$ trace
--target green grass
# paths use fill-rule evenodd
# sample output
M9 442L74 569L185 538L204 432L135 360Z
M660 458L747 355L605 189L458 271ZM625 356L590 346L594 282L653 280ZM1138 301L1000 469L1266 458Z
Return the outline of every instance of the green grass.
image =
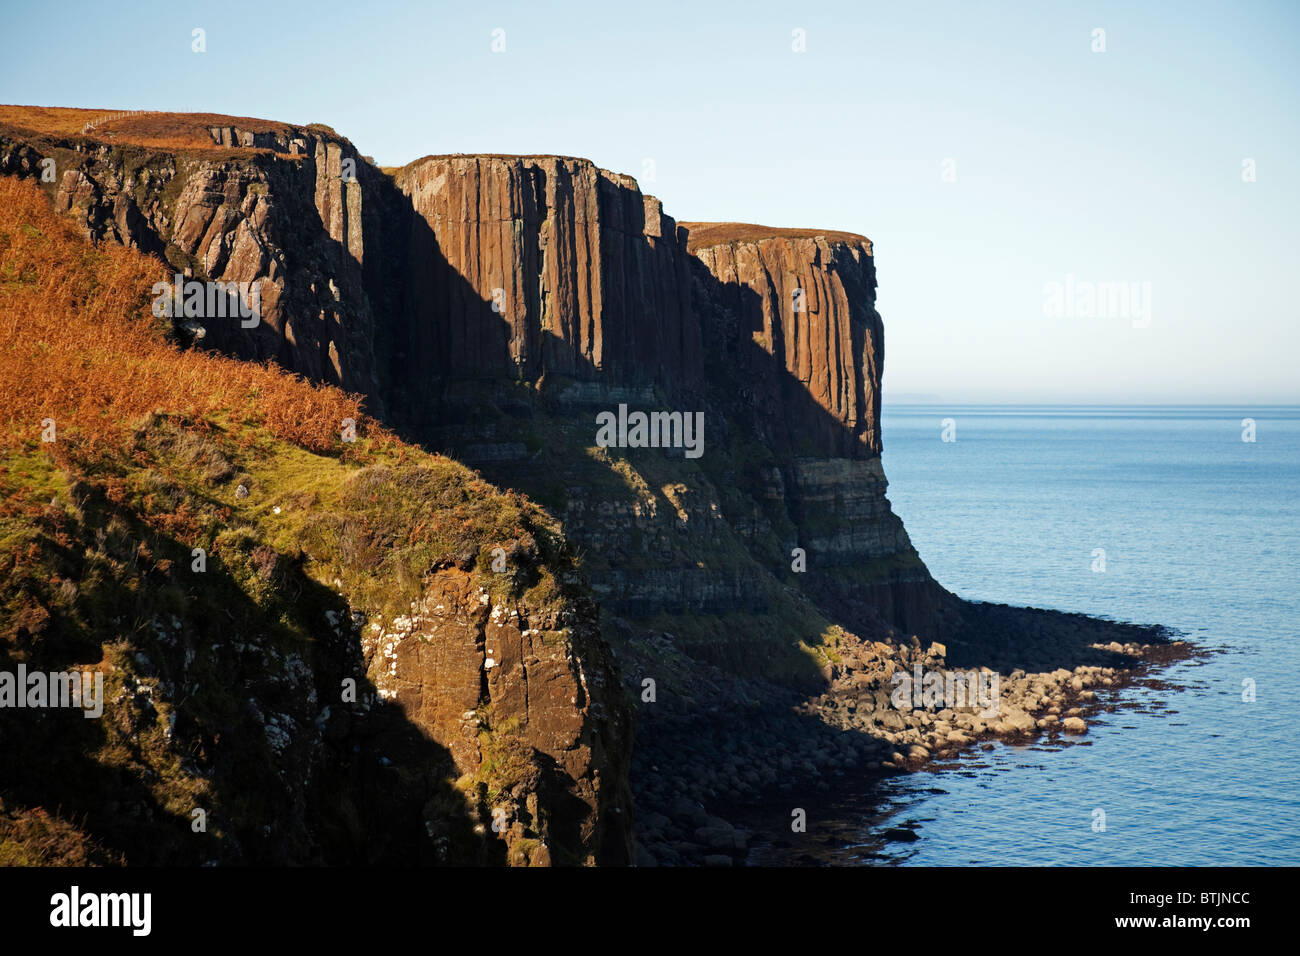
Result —
M155 413L139 423L132 446L118 451L33 443L6 456L0 469L0 668L23 662L56 670L74 665L108 669L107 697L125 694L126 681L149 681L138 658L161 662L174 651L160 644L154 622L179 620L196 656L185 667L184 718L197 727L222 727L224 736L244 734L237 781L219 795L224 820L256 821L267 816L265 781L277 777L276 756L247 714L248 690L214 649L237 636L258 652L314 659L326 612L405 613L429 574L450 563L463 567L497 599L522 598L538 608L571 600L571 561L554 520L520 495L503 493L457 462L394 443L362 440L337 455L317 454L276 439L257 425L196 421ZM72 727L81 735L48 743L44 752L55 764L90 760L106 778L67 791L97 806L121 798L121 778L134 780L162 816L181 830L191 808L215 803L207 780L191 768L167 736L173 707L159 693L146 721L127 727ZM76 860L95 847L92 828L63 830L53 843L27 825L0 834L0 860ZM491 801L526 777L528 754L520 754L509 721L492 729L482 778ZM14 751L0 759L3 792L62 794L63 786L37 785L41 762ZM510 556L508 574L491 571L491 548L501 546ZM194 547L207 553L207 570L201 576L190 569ZM206 847L225 838L221 824L211 822ZM117 846L131 838L114 830Z

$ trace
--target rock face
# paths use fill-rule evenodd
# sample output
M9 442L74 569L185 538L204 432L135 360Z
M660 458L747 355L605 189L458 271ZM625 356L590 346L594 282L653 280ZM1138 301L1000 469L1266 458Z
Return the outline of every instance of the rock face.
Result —
M710 518L683 523L676 507L592 497L587 475L568 475L564 500L571 535L588 546L611 547L612 567L592 570L597 590L618 612L647 613L659 605L684 611L765 604L764 590L743 561L703 562L690 551L712 546L696 532L721 519L743 540L778 537L783 550L805 547L819 573L799 581L821 600L907 631L934 631L941 597L889 508L880 467L879 388L883 365L883 327L875 306L876 279L870 242L860 236L727 224L677 224L629 178L568 157L443 156L420 159L387 177L325 128L204 118L203 134L234 151L223 158L98 144L92 140L25 137L0 130L0 169L38 175L46 158L55 160L54 201L96 239L112 239L159 254L188 276L253 285L261 292L260 324L247 330L237 321L200 319L204 344L359 391L417 438L465 455L497 477L536 491L523 470L540 438L484 419L479 395L456 393L458 380L560 383L559 409L540 409L534 396L510 396L503 405L517 418L575 423L630 395L704 411L710 450L739 435L762 450L758 460L718 460L712 449L697 470L684 465L686 513ZM735 485L746 493L739 507L722 507L720 490Z
M256 149L269 149L277 152L298 155L308 152L309 138L281 129L262 129L256 130L244 129L235 123L212 125L207 128L215 145L226 147L240 147Z
M847 626L868 635L890 628L927 637L939 635L952 600L930 577L886 497L887 482L880 464L880 395L884 353L882 321L875 308L876 279L871 241L853 234L782 229L737 223L686 223L694 264L697 306L705 316L706 366L714 397L734 433L748 431L771 458L761 478L738 478L766 517L744 531L754 537L784 526L782 552L802 547L810 565L798 584Z
M373 622L361 643L369 679L381 699L396 705L410 721L447 749L460 773L482 779L488 806L500 817L511 863L522 865L565 863L625 864L631 861L631 803L626 781L631 727L626 707L619 695L608 650L599 639L591 606L573 606L560 611L497 603L464 571L449 569L435 574L418 608L393 622ZM525 839L525 827L541 838ZM582 848L586 855L574 857L575 848Z
M814 553L817 574L798 580L809 592L862 626L935 634L947 595L930 579L885 497L886 483L879 464L883 325L875 307L876 278L870 241L860 236L724 224L676 224L631 179L567 157L446 156L418 160L394 174L401 198L390 201L387 222L405 222L386 259L399 264L378 287L405 290L389 312L398 318L391 330L396 352L389 379L404 392L388 402L419 439L467 456L495 479L539 494L541 482L562 482L566 531L582 545L610 558L588 566L601 602L618 614L721 613L738 606L765 609L767 586L734 548L778 535L785 554L797 546ZM706 410L706 428L718 443L739 437L761 449L762 474L744 473L756 462L706 455L701 469L676 465L683 491L672 504L653 493L625 496L590 487L593 476L563 459L539 468L534 448L557 444L554 426L567 430L619 404ZM473 379L561 385L541 407L535 394L494 395L490 401L516 419L547 425L521 428L482 415L483 393L458 390L455 381ZM735 484L749 495L740 509L723 507L720 490Z
M297 151L297 159L262 150L228 158L127 146L110 146L81 138L27 137L0 127L0 173L42 175L51 160L55 208L78 220L90 240L113 240L161 257L186 278L243 284L260 298L259 322L247 328L238 318L199 315L204 344L242 358L274 361L311 379L333 383L378 399L374 349L376 322L363 286L363 183L381 177L346 140L314 129L298 129L291 135L217 129L216 142L246 139L263 147Z
M562 157L447 156L422 159L400 170L395 180L414 210L405 263L410 286L412 364L425 372L459 376L503 375L534 381L545 375L621 383L656 383L675 388L697 386L701 369L700 328L691 306L685 237L654 197L642 195L633 179L602 170L585 160Z
M720 312L730 313L730 322L714 321L710 326L709 348L727 350L747 384L745 396L769 417L772 436L795 436L821 454L844 458L880 456L879 399L884 350L882 321L875 309L876 278L871 243L861 236L829 241L824 235L791 237L773 228L770 237L730 239L724 224L683 223L692 236L690 251L712 278L709 300L715 316ZM748 226L736 235L762 235L764 227Z

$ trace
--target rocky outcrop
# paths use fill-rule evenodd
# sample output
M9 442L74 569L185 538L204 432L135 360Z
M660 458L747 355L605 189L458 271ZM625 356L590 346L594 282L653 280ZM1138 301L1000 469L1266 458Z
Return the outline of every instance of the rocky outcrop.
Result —
M238 147L256 149L268 149L273 151L295 155L307 153L309 144L308 137L277 129L257 130L244 129L232 123L208 126L208 130L215 145L225 147Z
M391 620L350 607L336 595L303 602L317 587L293 561L263 545L245 554L227 552L225 562L256 561L311 642L287 642L272 629L258 627L255 609L200 588L177 614L161 616L136 581L95 581L94 598L123 613L135 610L142 630L129 638L117 636L111 618L90 622L105 649L106 695L100 740L80 714L0 711L0 787L17 804L56 807L132 865L430 864L619 865L631 862L633 811L627 779L632 727L608 650L599 640L590 603L485 605L469 574L452 568L438 575L411 613ZM70 666L55 648L71 638L64 613L55 612L31 638L28 667L56 672ZM14 671L11 616L3 614L0 671ZM110 770L96 762L102 746L123 755ZM200 808L206 830L189 830L194 807ZM159 555L168 553L165 538L150 538ZM39 599L57 609L52 591Z
M700 328L691 304L685 237L654 197L643 195L633 179L600 169L587 160L559 157L444 156L421 159L398 171L395 179L414 211L404 265L410 281L410 362L422 372L456 376L507 376L534 382L546 375L624 384L653 383L673 388L698 386L701 369Z
M437 573L410 614L370 623L361 641L368 677L380 700L394 705L414 724L447 749L460 772L480 782L482 797L506 843L510 862L521 865L548 865L552 863L628 863L631 859L631 800L625 783L630 752L630 716L619 694L609 653L599 638L591 605L541 609L522 603L495 602L464 570L448 569ZM585 855L573 857L576 848L585 848Z
M953 600L930 577L887 499L887 482L881 467L880 400L884 353L882 321L875 308L876 280L871 241L856 234L776 228L736 223L688 223L697 307L705 317L706 370L711 396L732 434L747 434L764 467L748 473L734 461L712 476L719 485L735 485L746 492L754 508L736 527L756 545L775 534L781 540L780 553L769 557L774 563L798 548L804 552L807 567L793 579L837 620L861 633L884 637L891 630L935 638L949 625Z
M871 457L880 455L879 399L884 350L882 321L875 309L876 278L871 243L863 237L844 234L800 234L754 226L727 229L730 224L684 223L694 258L708 270L709 347L729 356L745 384L744 396L755 409L769 418L769 434L782 443L834 457Z
M206 345L245 359L273 360L291 371L366 394L379 411L375 353L376 321L363 287L363 184L381 176L347 141L314 128L295 128L292 133L242 133L219 127L213 135L219 143L234 139L299 153L295 159L262 149L241 157L210 157L203 154L97 142L93 139L31 136L0 128L0 172L49 177L55 207L76 220L91 241L113 240L158 256L186 278L238 284L247 302L255 291L259 305L256 323L214 314L189 315L188 326Z

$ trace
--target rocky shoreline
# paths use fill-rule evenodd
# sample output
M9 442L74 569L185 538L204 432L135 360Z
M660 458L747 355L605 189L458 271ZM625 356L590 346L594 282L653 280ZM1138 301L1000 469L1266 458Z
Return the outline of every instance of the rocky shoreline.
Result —
M789 842L793 811L830 800L839 790L868 791L887 776L914 771L993 743L1086 736L1089 720L1102 707L1097 691L1119 691L1153 670L1196 653L1195 648L1159 627L1117 623L1073 614L997 605L967 605L965 626L957 633L961 646L863 641L846 634L835 649L838 660L822 672L829 682L821 693L794 700L776 690L738 682L720 687L717 674L700 679L711 688L702 693L718 701L692 720L686 712L648 715L643 703L632 779L638 802L637 865L746 866L750 848L776 827ZM953 673L959 659L965 671L978 670L997 679L995 706L897 706L897 691L903 675ZM1005 666L1008 660L1059 662L1063 654L1077 658L1076 665L1037 670ZM990 664L971 665L972 640L982 628ZM1010 622L1018 631L1011 640L999 642Z

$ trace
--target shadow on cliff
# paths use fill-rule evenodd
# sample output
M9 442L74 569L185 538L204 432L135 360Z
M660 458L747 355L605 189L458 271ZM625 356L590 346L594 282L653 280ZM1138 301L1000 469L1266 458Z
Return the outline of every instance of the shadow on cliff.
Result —
M697 377L672 374L661 380L654 368L630 368L615 376L540 329L527 332L528 342L511 343L512 325L443 255L433 230L389 177L367 169L371 234L385 236L383 255L366 257L364 282L384 335L380 348L388 424L406 439L456 457L467 445L495 438L492 414L516 421L557 414L553 389L534 389L540 378L553 385L557 351L565 347L563 380L655 389L670 408L706 411L706 445L699 465L718 489L737 488L775 523L795 528L793 543L809 552L807 572L791 573L789 555L754 546L750 556L779 582L798 587L835 623L875 640L944 640L973 655L983 646L1005 666L1049 669L1095 662L1096 655L1081 641L1097 638L1096 628L1079 628L1074 618L1045 611L968 604L937 584L907 541L901 520L886 506L883 514L854 519L821 513L821 504L791 495L797 458L878 458L879 400L862 356L883 364L883 332L874 313L874 270L839 269L849 304L850 357L838 356L841 368L853 370L850 388L863 422L845 422L820 405L806 384L785 368L786 336L793 332L788 311L772 324L775 340L766 348L763 298L739 281L724 283L691 255L689 278L703 356ZM816 552L804 529L838 523L870 534L877 519L904 547L878 561ZM554 509L563 505L553 474L532 465L530 458L471 461L490 481L514 486ZM766 489L769 470L775 467L788 494L775 504ZM737 448L764 449L757 459L734 453ZM638 235L645 222L634 214L628 229ZM723 456L708 454L714 441L725 449ZM514 350L534 357L521 367ZM474 357L458 366L452 356ZM1115 629L1112 640L1131 640ZM635 280L647 281L648 267Z
M748 439L771 452L771 465L779 472L784 495L771 519L788 522L794 529L793 544L807 553L807 570L792 574L789 553L778 555L769 572L807 593L832 620L865 637L882 640L915 634L934 640L951 614L952 597L935 583L907 543L902 524L885 502L884 513L855 518L821 512L822 503L807 501L797 493L796 460L838 458L865 461L878 458L879 426L878 402L862 357L883 357L883 337L877 320L862 304L874 301L874 289L862 287L856 270L841 271L851 309L849 321L850 356L836 356L842 368L852 368L851 395L864 420L854 424L841 420L818 402L806 384L788 370L784 355L802 345L786 339L793 333L793 303L776 303L785 311L771 321L773 342L765 342L764 299L745 283L720 281L702 262L693 261L694 299L702 304L708 398L733 432L749 431ZM818 551L816 529L833 527L840 533L867 532L903 540L904 548L869 559ZM719 487L736 486L761 506L771 495L759 468L728 460L728 472L713 474Z
M856 562L816 553L802 536L798 544L808 549L808 571L791 576L830 619L863 637L894 642L919 637L924 644L936 639L947 644L952 667L992 666L1003 670L1047 671L1084 665L1126 667L1124 656L1095 648L1092 644L1158 643L1168 639L1163 629L1050 610L966 601L948 592L932 578L907 540L901 521L886 504L885 523L905 543L903 563L874 572L883 580L865 583L854 575ZM867 350L883 366L883 330L860 303L874 302L874 265L866 284L860 270L839 270L851 310L849 326L856 407L872 410L865 423L854 427L834 416L815 399L807 386L788 370L782 357L788 347L789 313L773 324L774 341L765 349L764 301L749 287L738 282L723 283L699 260L694 263L695 299L709 305L705 321L706 372L712 404L730 408L734 428L752 427L779 457L786 488L793 487L792 462L801 457L877 458L870 435L879 442L879 402L858 358ZM788 498L790 521L802 530L826 520L813 503ZM731 475L755 500L762 500L758 475Z
M367 258L367 283L379 313L391 318L382 352L387 356L386 423L405 439L462 460L499 486L517 488L566 520L571 489L580 488L601 508L635 510L642 494L652 495L659 514L673 514L676 507L659 487L637 489L622 479L614 463L590 458L584 448L595 444L595 413L628 401L633 409L671 408L706 412L705 459L712 430L723 425L708 406L702 374L674 388L651 366L629 366L620 374L596 363L539 322L540 304L534 297L524 304L529 321L513 323L448 262L431 227L395 185L385 179L373 184L376 193L370 205L390 242L383 256ZM636 617L694 613L713 618L741 608L754 615L766 612L766 583L751 554L742 550L684 555L677 547L659 565L630 562L627 553L590 555L583 565L590 582L602 574L620 596L601 601L607 610ZM762 670L773 654L770 646L745 654L753 642L738 632L695 641L692 653L741 667L748 655L750 670ZM602 250L601 265L638 289L665 268ZM780 651L807 686L817 683L817 668L805 656L790 653L790 636L816 641L818 633L803 633L779 638ZM599 385L654 394L654 400L640 403L634 395L598 394L567 398L571 385ZM649 352L660 357L682 350L693 334L685 330L681 340L663 341L660 329ZM686 468L689 481L698 465L655 449L645 454L664 456L666 469ZM636 346L614 346L609 328L603 330L605 354L637 352ZM628 229L639 236L644 228L644 212L631 211ZM638 311L623 301L619 306L621 323ZM534 170L538 192L545 191L545 170ZM740 596L731 603L700 582L718 584L717 593ZM673 382L684 377L672 368L663 377ZM682 258L680 281L690 281ZM591 558L601 562L602 572L593 571ZM624 449L610 449L611 457L622 456Z
M84 669L78 662L97 659L102 643L115 642L135 661L118 696L106 680L104 714L89 720L77 709L0 709L0 809L41 816L41 810L79 829L95 862L135 865L502 864L505 844L475 831L462 794L448 782L458 775L449 751L426 736L398 707L341 703L344 678L356 680L356 701L377 701L376 690L365 677L358 634L335 632L326 615L350 622L350 608L339 596L307 575L300 558L262 555L271 583L293 620L293 629L250 598L215 554L201 585L185 584L187 572L141 569L139 585L84 572L85 541L45 539L45 548L68 579L83 582L78 599L90 629L58 606L39 628L17 628L12 645L0 645L0 668L12 672L21 658L32 671ZM87 527L124 529L122 540L180 568L189 568L190 545L150 528L135 513L95 492L86 502ZM304 700L268 662L292 651L308 662L317 697ZM173 644L155 638L150 622L175 610L184 621ZM273 749L263 714L287 716L290 737L282 753ZM169 729L162 733L154 680L169 687ZM194 808L206 811L206 831L192 830ZM115 631L101 630L112 619L135 624ZM316 711L324 706L333 713L326 721ZM302 632L326 636L304 640Z

